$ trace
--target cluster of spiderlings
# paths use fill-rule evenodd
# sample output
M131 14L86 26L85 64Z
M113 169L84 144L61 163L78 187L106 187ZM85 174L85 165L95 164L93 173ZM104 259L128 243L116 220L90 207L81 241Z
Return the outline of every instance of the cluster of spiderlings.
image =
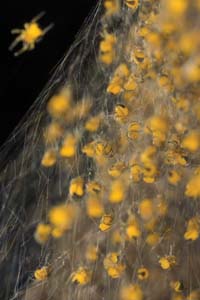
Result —
M157 300L161 298L176 300L200 300L200 259L199 255L200 215L200 92L199 88L200 74L200 39L199 24L200 2L195 0L105 0L99 4L94 19L75 57L70 62L67 75L60 88L54 88L54 94L49 98L34 153L29 160L34 159L38 162L34 167L39 179L33 177L35 191L29 178L26 196L36 202L29 211L29 225L27 230L34 238L28 249L34 252L26 254L21 268L26 279L21 279L22 293L27 300L35 298L40 299L80 300L84 299ZM23 241L29 245L29 240L26 232L23 236Z

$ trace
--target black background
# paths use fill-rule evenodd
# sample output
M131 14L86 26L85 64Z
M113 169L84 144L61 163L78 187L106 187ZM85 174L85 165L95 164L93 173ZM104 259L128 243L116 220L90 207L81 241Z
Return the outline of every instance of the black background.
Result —
M1 8L0 25L0 54L0 72L1 76L0 85L0 146L4 143L15 127L22 118L28 109L37 97L47 82L53 74L56 66L67 50L73 42L76 34L98 0L69 0L61 1L49 0L47 3L41 0L37 2L33 0L22 1L22 0L4 2L4 9ZM9 46L15 37L10 31L14 28L22 28L24 23L29 21L42 11L46 11L46 14L39 22L43 28L53 22L54 26L52 30L48 32L46 36L38 43L33 51L27 52L18 57L14 57L13 53L8 51Z

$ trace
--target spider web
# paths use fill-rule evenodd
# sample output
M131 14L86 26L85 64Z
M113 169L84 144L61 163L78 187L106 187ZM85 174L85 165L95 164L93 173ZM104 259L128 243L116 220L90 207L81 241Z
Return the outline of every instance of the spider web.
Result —
M36 224L40 221L47 210L49 199L50 190L54 190L52 196L58 193L55 201L59 202L63 197L63 191L59 186L61 181L59 168L53 172L46 172L40 168L41 156L44 150L43 133L44 129L49 121L49 118L46 112L46 106L47 102L52 95L67 83L69 79L75 83L80 90L88 79L89 74L87 63L87 58L95 54L97 43L97 38L100 25L100 16L101 4L100 1L85 21L73 44L58 64L52 77L34 103L8 139L1 149L1 201L1 208L0 212L1 220L0 225L1 231L0 240L1 256L0 261L1 271L6 275L1 278L1 299L21 299L22 295L20 292L32 281L34 269L39 265L43 264L49 260L49 245L41 249L34 240L33 236ZM67 183L71 177L70 172L65 179ZM55 184L53 177L57 179ZM85 79L82 78L84 72Z

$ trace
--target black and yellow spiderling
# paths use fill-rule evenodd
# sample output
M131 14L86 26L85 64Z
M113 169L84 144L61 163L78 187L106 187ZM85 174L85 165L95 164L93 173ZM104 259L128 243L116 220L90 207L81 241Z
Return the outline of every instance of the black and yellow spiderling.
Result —
M20 50L17 51L13 54L16 56L20 55L25 52L33 50L35 48L35 44L40 41L43 37L53 26L53 24L48 25L46 28L42 29L39 24L38 21L44 16L45 12L41 12L29 22L24 24L24 28L22 29L14 29L10 32L13 34L19 34L11 44L9 48L11 52L21 41L22 45L22 46Z

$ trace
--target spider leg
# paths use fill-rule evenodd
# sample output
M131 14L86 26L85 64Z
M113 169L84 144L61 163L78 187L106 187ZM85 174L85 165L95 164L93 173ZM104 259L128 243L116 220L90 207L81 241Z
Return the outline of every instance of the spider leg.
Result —
M50 24L45 28L44 27L43 34L44 35L50 30L54 27L54 24L52 23Z
M9 51L12 51L21 40L21 36L18 36L11 44L9 47Z
M30 51L34 49L35 47L35 43L31 43L29 46L29 47L28 51Z
M34 45L35 47L35 44L40 42L42 40L43 36L39 37L35 42ZM43 33L43 35L44 35L44 34Z
M43 11L40 13L31 20L31 22L36 22L43 17L46 13L47 12Z
M17 34L22 32L22 29L19 29L15 28L17 29L12 29L11 32L13 34Z
M24 43L21 49L15 52L14 55L14 56L18 56L25 52L29 50L30 45Z

